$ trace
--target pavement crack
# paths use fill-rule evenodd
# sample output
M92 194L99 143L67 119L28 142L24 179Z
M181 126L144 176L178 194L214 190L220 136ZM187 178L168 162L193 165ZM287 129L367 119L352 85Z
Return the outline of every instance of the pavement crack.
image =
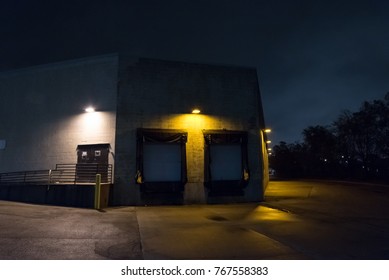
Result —
M139 245L140 255L140 259L144 259L144 248L142 235L141 233L139 221L137 208L136 207L134 208L136 224L136 229L138 233Z

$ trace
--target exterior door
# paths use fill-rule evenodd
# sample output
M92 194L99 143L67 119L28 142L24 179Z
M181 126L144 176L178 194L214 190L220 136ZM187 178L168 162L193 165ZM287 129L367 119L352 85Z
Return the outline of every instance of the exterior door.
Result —
M146 143L143 148L144 149L143 160L144 175L145 179L149 182L158 182L181 181L181 165L182 167L181 158L181 149L180 144Z
M243 131L213 130L203 130L205 143L204 156L204 184L209 190L209 195L244 195L243 189L248 183L250 176L248 165L248 161L247 140L248 136L247 132Z
M223 181L240 180L242 176L242 157L241 146L238 144L220 144L218 145L213 145L211 151L211 160L210 167L213 180L218 181Z

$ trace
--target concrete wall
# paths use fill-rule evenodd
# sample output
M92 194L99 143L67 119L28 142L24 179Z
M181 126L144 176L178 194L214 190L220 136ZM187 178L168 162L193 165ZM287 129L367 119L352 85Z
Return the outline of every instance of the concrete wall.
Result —
M136 128L184 129L188 132L187 153L188 182L185 187L184 203L205 203L208 199L203 185L204 175L204 148L203 129L213 129L242 130L248 132L249 167L251 172L251 176L249 184L241 201L257 201L263 198L263 184L266 180L263 175L262 144L260 132L264 124L256 70L251 68L206 65L164 61L147 59L133 60L122 58L120 62L120 76L117 115L116 158L114 200L115 204L143 204L140 198L139 185L135 184L136 162ZM194 107L200 108L202 113L198 115L190 114Z
M107 55L97 57L75 60L0 73L0 138L6 147L0 149L0 172L6 172L55 168L55 163L76 163L76 148L78 144L110 143L114 152L115 137L118 55ZM94 105L98 111L88 115L82 110L88 105ZM109 160L113 164L113 155Z

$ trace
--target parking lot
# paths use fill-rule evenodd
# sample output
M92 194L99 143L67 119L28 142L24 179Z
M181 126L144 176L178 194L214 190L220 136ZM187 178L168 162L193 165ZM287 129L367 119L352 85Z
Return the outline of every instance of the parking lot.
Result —
M214 205L113 207L98 211L90 209L73 208L27 204L0 200L0 259L71 259L75 260L114 259L288 259L389 259L389 190L388 186L334 182L305 181L273 181L269 184L264 202Z

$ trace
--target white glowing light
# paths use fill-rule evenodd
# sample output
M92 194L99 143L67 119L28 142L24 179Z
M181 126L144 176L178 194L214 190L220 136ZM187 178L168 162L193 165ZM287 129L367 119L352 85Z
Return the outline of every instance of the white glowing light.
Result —
M86 108L85 107L85 112L90 113L95 112L95 108L90 106Z

